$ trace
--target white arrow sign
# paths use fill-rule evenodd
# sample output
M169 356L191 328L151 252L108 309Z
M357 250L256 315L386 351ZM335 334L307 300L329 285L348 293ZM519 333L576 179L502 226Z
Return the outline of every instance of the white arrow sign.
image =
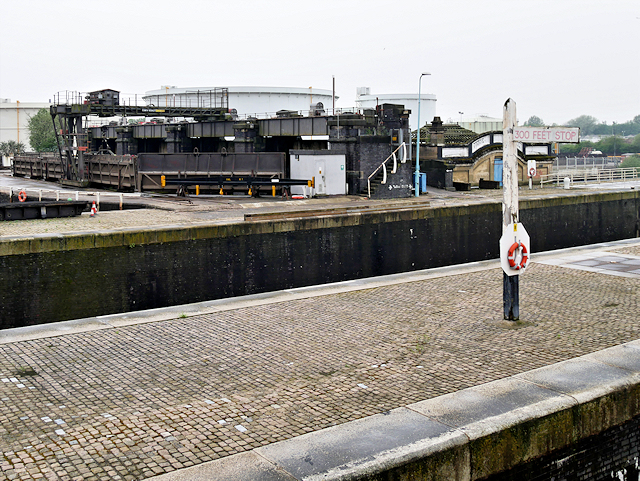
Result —
M514 127L514 140L518 142L533 143L548 143L552 142L565 143L580 143L579 136L580 128L558 127Z

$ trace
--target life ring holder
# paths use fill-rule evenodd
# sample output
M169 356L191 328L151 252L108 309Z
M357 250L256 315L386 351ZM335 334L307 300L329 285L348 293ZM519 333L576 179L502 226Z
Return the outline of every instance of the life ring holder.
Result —
M525 269L527 265L528 259L528 252L525 245L521 242L514 242L511 246L508 252L508 258L509 265L512 269L517 270ZM516 263L515 253L518 248L522 248L522 257L520 263Z
M23 190L21 190L18 195L18 200L21 202L25 202L27 198L26 192Z

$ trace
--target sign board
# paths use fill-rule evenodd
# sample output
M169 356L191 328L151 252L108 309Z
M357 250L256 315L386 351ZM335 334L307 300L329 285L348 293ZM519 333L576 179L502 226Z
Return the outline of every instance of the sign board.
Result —
M527 174L529 178L532 178L536 176L536 161L530 158L527 162Z
M514 140L519 142L530 143L548 143L552 142L565 143L580 143L579 136L580 128L558 127L514 127Z
M506 227L500 240L500 255L501 267L507 276L513 276L518 275L524 271L530 260L531 253L530 244L530 238L524 227L521 223L512 223Z

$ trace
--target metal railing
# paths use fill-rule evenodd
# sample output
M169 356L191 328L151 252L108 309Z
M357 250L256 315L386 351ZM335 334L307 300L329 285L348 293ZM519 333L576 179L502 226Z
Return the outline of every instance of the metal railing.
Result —
M594 157L590 156L578 157L574 157L558 158L554 160L553 165L554 171L567 170L574 170L578 169L582 170L590 168L610 169L617 168L624 158L620 156L600 157Z
M13 195L22 192L35 192L38 196L38 201L42 202L43 193L55 193L55 201L59 202L61 197L65 199L75 198L77 202L81 196L96 197L96 204L99 211L100 199L101 197L114 196L119 198L119 207L122 211L125 197L132 198L141 198L141 193L121 193L99 192L77 191L70 191L55 189L45 189L30 187L9 187L8 191L9 199L12 199Z
M391 159L393 159L393 167L391 173L395 174L397 170L397 158L396 153L402 149L402 154L401 163L406 163L407 159L407 149L405 141L400 146L393 151L373 172L367 179L368 187L368 198L372 197L371 196L371 179L378 174L378 172L383 168L383 179L381 184L386 184L387 178L387 172L386 163Z
M572 185L579 182L584 184L591 183L597 183L623 181L631 180L640 178L640 168L629 168L605 169L592 169L557 172L550 174L545 174L540 176L540 184L542 188L545 184L554 183L558 186L564 182L564 178L569 178Z

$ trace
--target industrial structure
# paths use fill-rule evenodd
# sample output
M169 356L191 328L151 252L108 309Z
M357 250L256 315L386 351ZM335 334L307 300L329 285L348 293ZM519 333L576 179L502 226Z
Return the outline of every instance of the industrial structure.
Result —
M410 197L414 191L412 151L413 141L409 122L411 111L401 104L384 103L345 112L336 110L328 114L321 101L306 111L281 109L266 117L240 116L230 103L230 93L226 87L197 91L194 103L193 92L176 93L162 105L162 96L147 95L145 105L127 105L116 90L104 89L87 94L59 96L50 108L59 146L57 154L16 156L13 167L14 175L49 179L76 186L94 185L122 190L151 191L173 190L182 193L195 190L223 194L241 192L257 195L264 190L273 195L296 193L306 195L357 194L373 198ZM427 184L443 188L469 188L473 185L488 185L483 181L500 182L497 167L501 158L501 132L476 134L459 126L444 125L437 116L421 136L421 171L427 175L421 182L421 191ZM523 166L531 158L550 164L537 172L549 172L552 155L551 145L535 146L521 144L519 158ZM98 126L87 126L89 116L108 119L121 118Z

